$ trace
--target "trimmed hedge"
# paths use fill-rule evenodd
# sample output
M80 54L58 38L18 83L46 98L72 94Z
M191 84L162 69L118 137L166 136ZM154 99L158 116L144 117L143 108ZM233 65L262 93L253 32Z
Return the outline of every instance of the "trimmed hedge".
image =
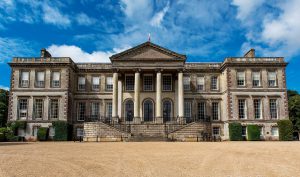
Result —
M55 121L51 123L53 124L52 125L55 130L55 134L53 138L56 141L67 141L68 139L68 123L65 121Z
M47 140L47 136L48 128L44 127L40 127L38 130L37 135L38 140L41 141L46 141Z
M243 140L242 133L242 125L239 123L229 123L229 137L231 141L241 141Z
M258 125L247 125L247 140L252 141L259 141L260 139L260 130Z
M293 140L293 125L291 121L289 120L280 120L276 123L278 124L279 134L279 140L282 141L289 141Z

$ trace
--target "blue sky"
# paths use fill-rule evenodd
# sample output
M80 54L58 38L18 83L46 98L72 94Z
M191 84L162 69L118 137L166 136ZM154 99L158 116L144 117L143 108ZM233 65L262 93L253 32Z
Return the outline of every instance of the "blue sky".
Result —
M223 61L224 57L235 56L241 56L251 48L255 48L258 56L283 56L289 63L287 70L287 82L288 88L300 91L300 74L297 70L300 63L299 59L300 55L300 0L219 0L215 1L211 0L116 0L61 0L42 1L28 0L0 0L0 69L1 73L0 80L0 87L5 88L9 87L10 70L7 64L14 56L22 56L26 57L39 56L40 48L47 48L53 56L69 56L76 62L109 62L108 56L147 41L149 32L151 35L151 41L157 44L188 56L188 61L205 61Z

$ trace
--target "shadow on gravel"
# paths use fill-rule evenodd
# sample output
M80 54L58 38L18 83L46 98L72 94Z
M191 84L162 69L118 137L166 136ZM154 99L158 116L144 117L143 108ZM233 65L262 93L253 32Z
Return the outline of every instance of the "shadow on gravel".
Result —
M0 142L0 146L7 146L20 145L26 145L31 143L21 142Z

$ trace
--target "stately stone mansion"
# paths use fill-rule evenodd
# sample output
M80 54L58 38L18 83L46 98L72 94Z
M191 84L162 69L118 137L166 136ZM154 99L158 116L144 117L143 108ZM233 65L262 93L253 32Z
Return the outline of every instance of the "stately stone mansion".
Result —
M84 141L119 141L133 138L160 138L184 141L197 141L209 138L228 140L229 136L228 124L232 122L239 122L243 125L242 132L246 136L246 125L255 124L260 126L261 138L267 140L276 140L278 136L277 120L288 118L288 112L285 69L287 64L282 57L256 57L253 48L242 57L228 57L222 62L212 63L200 62L186 62L186 56L166 49L149 41L110 57L111 63L74 63L70 57L52 57L48 51L42 48L40 57L15 57L9 64L12 70L11 77L11 90L9 108L9 121L26 120L27 126L23 133L26 139L36 137L39 127L49 127L49 137L55 134L51 122L59 120L66 121L73 126L73 137L83 136Z

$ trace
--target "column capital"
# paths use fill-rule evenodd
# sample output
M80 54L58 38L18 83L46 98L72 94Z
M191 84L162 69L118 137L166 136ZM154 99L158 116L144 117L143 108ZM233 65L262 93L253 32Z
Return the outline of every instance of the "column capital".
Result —
M141 72L141 68L135 68L132 70L136 73L140 73Z
M113 68L112 71L113 73L117 73L121 70L117 68Z
M164 70L161 68L156 68L155 71L156 73L160 73Z
M181 68L177 69L178 74L179 73L182 73L186 71L186 69L182 68Z

